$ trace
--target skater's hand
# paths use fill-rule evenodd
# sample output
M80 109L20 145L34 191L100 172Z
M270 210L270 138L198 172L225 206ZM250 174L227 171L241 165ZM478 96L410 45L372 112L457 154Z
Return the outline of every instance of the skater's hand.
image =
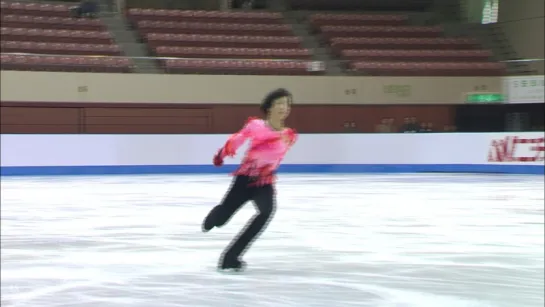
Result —
M223 158L221 154L222 150L220 149L213 158L213 162L214 166L219 167L223 165L224 163Z

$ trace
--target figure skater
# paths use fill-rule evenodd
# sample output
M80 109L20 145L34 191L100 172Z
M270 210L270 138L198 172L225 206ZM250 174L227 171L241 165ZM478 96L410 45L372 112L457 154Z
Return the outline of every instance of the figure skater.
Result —
M245 268L245 262L241 261L241 257L249 246L266 227L274 214L275 208L275 192L276 170L287 152L296 141L297 135L295 131L284 126L284 121L289 114L292 102L292 96L290 92L284 89L278 89L268 94L264 99L260 107L261 111L265 114L265 119L249 118L244 127L238 132L230 136L225 144L213 158L213 164L218 167L223 165L224 157L234 157L237 150L246 140L250 140L249 148L238 169L232 173L234 177L233 182L222 202L211 210L204 220L202 227L204 233L215 227L221 227L226 224L235 213L247 202L251 200L255 203L258 212L223 252L218 267L222 270L231 270L239 271Z

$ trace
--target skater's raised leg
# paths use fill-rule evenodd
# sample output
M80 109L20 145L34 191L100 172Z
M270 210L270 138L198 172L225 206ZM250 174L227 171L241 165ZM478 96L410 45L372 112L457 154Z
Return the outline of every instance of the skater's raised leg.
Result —
M223 269L230 269L228 268L240 269L244 264L240 259L247 249L253 242L264 230L274 215L275 207L275 193L273 185L267 185L265 186L253 188L252 200L255 202L258 212L248 223L242 231L235 238L227 248L223 254L220 261L220 267Z
M248 182L248 178L243 176L236 176L231 187L220 204L214 207L208 214L203 223L202 228L203 232L209 232L212 228L223 226L247 201L249 201L251 196L247 187Z

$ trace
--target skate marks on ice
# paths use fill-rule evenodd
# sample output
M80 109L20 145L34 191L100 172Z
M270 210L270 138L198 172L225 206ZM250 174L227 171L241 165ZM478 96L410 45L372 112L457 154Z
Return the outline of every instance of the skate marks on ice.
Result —
M82 306L87 307L216 306L220 303L231 306L414 306L423 307L492 306L496 307L543 306L543 178L537 176L399 175L349 176L305 176L281 175L276 216L267 229L247 253L248 266L245 272L231 275L217 273L216 268L219 254L255 211L251 205L245 206L226 227L204 234L200 233L200 224L207 211L221 199L229 183L227 176L135 176L40 178L2 178L1 194L2 300L10 306Z

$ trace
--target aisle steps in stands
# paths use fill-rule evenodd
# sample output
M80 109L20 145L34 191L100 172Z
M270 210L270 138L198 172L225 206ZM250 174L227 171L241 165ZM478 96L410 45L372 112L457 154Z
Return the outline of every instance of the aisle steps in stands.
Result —
M149 74L162 73L162 70L158 66L156 60L144 58L150 55L146 44L140 42L140 39L135 31L130 28L128 22L123 15L115 14L117 15L102 16L101 18L108 28L117 44L123 49L125 56L134 57L133 61L136 66L135 72L140 73L147 73Z
M294 34L302 39L302 45L303 47L314 51L313 59L317 61L322 61L326 63L326 75L344 75L344 72L339 65L338 61L332 57L331 52L328 47L321 44L318 37L310 33L308 24L306 22L306 12L292 11L294 12L284 12L283 14L287 24L291 24Z

